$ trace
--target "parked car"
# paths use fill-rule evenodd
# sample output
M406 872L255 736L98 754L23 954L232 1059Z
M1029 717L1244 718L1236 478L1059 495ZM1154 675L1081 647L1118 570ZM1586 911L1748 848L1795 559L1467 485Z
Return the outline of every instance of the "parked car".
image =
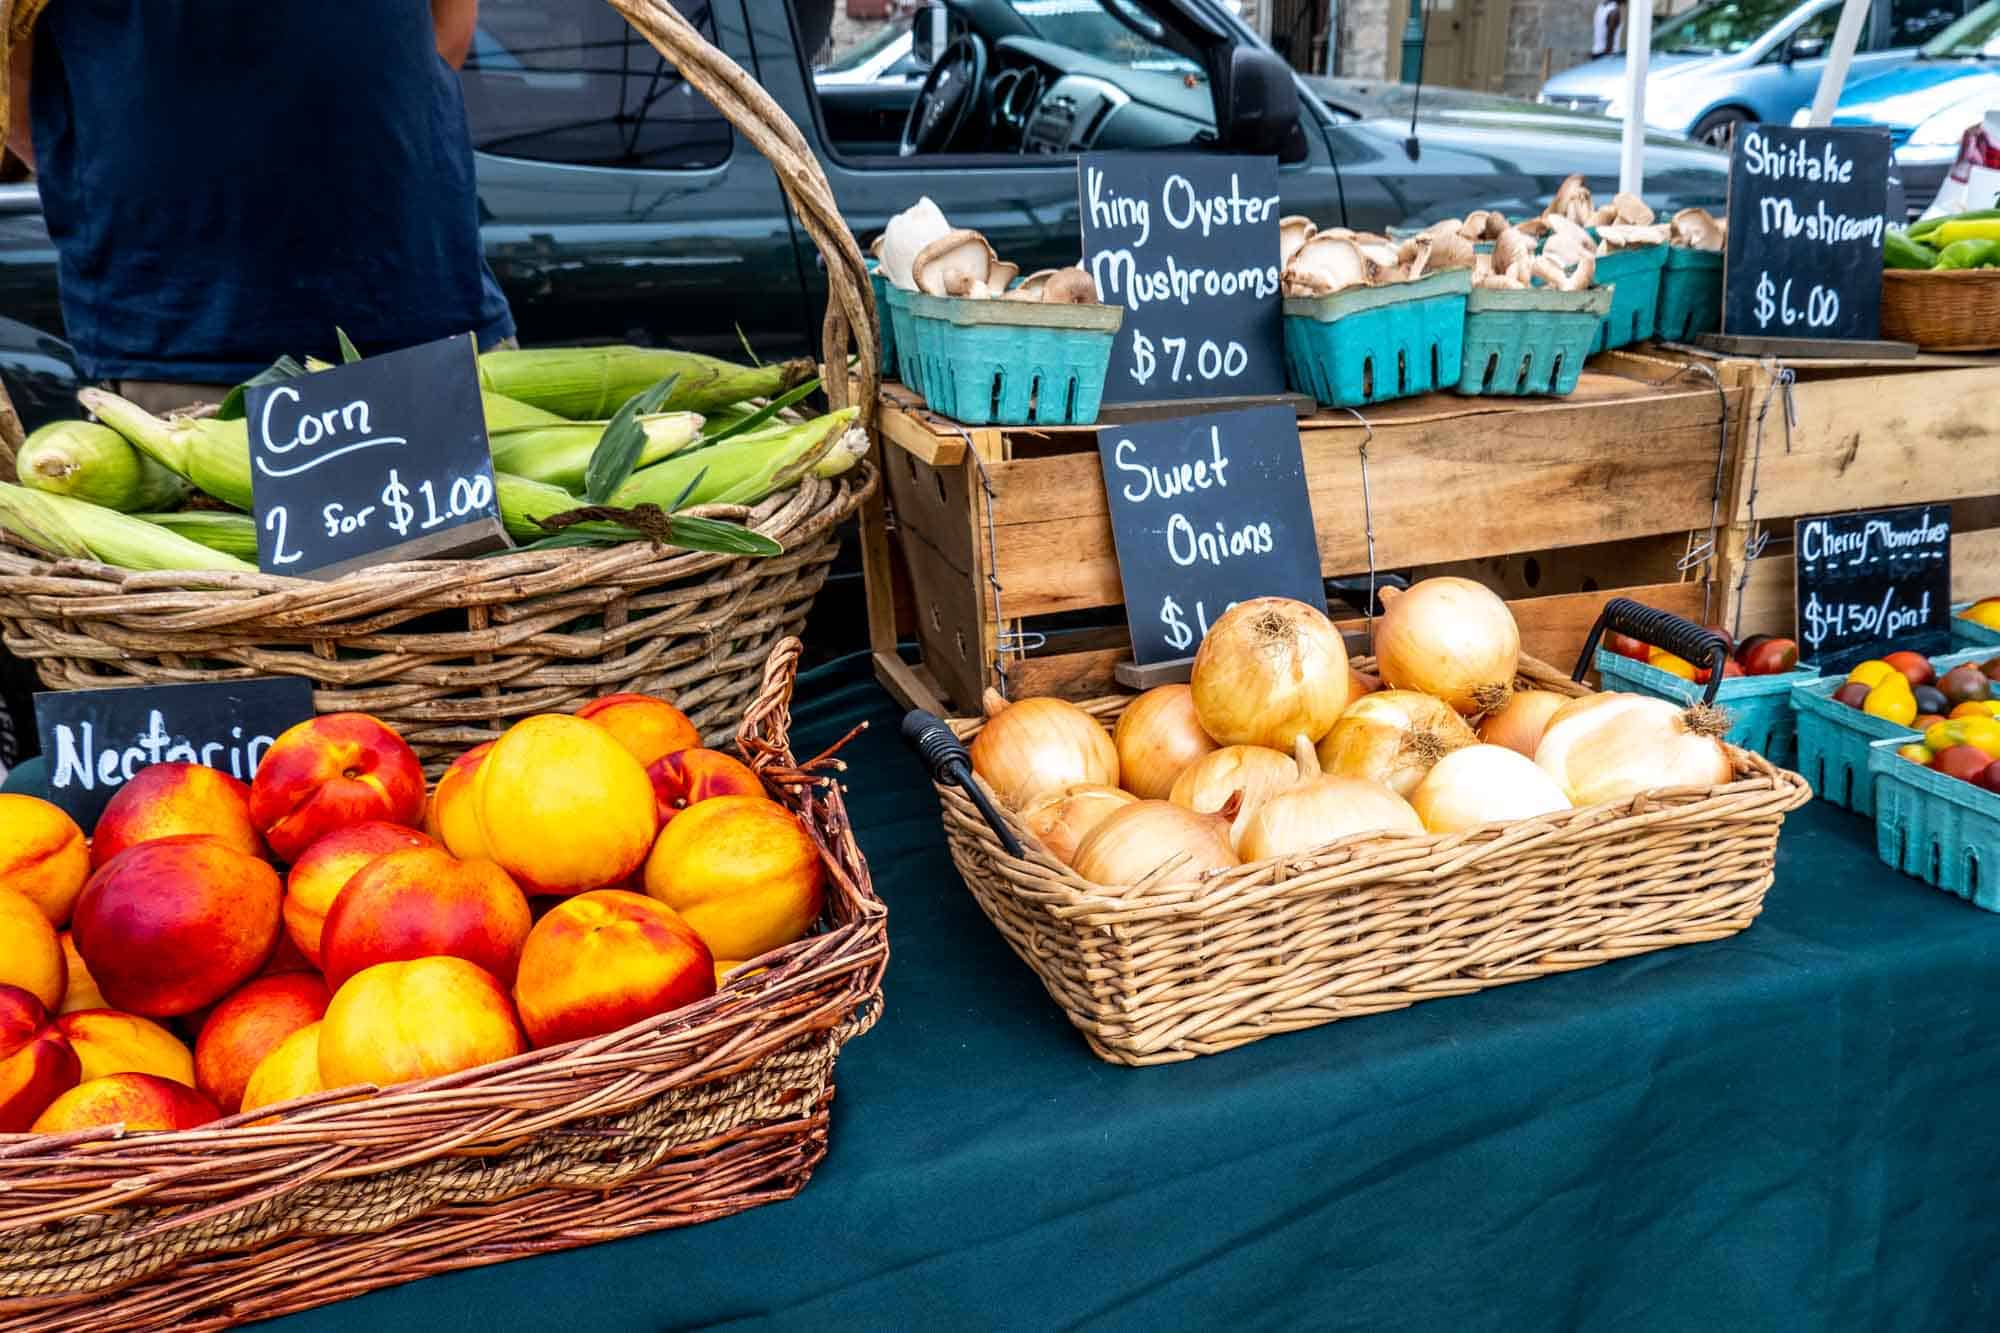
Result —
M1986 112L2000 108L2000 0L1989 0L1930 40L1912 61L1883 73L1848 81L1831 118L1834 125L1877 126L1890 130L1894 163L1911 214L1920 213L1934 199L1949 173L1962 161L1985 167L2000 167L1999 145L1968 142Z
M1841 0L1712 0L1655 27L1643 111L1648 127L1684 135L1712 146L1727 148L1740 124L1786 123L1813 98L1842 6ZM1850 83L1912 61L1920 47L1965 12L1976 0L1875 0L1848 75ZM1537 99L1545 104L1621 117L1624 113L1625 57L1616 55L1593 60L1548 79Z

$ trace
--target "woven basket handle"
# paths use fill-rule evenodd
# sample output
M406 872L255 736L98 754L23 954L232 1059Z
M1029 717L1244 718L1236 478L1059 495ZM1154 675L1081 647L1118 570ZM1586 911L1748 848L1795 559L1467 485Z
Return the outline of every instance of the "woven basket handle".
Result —
M1593 663L1604 631L1609 628L1674 654L1691 663L1708 662L1710 671L1703 703L1714 704L1729 655L1728 643L1718 634L1665 609L1650 607L1629 598L1618 597L1608 600L1589 634L1571 679L1579 682Z
M608 0L770 163L801 222L825 260L829 299L823 330L824 389L833 408L847 407L853 399L846 370L851 356L856 359L861 424L872 433L879 404L878 329L871 282L861 252L839 210L832 189L809 144L781 107L736 63L710 43L666 0Z
M789 741L791 721L790 706L795 688L799 661L803 652L802 641L789 635L773 647L766 662L763 682L740 722L736 736L738 749L754 767L761 769L773 765L789 767L795 762Z

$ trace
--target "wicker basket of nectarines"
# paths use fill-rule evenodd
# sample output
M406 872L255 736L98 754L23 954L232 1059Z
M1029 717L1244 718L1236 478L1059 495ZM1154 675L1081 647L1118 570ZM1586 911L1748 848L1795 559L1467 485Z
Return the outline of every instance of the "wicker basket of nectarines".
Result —
M887 952L885 916L849 827L829 755L800 765L786 742L799 642L788 638L773 653L732 755L705 747L688 717L658 698L619 693L571 714L535 714L457 759L434 786L396 730L365 714L320 715L280 735L247 783L195 764L156 764L119 788L87 836L61 809L28 795L0 795L0 1328L206 1327L291 1311L433 1272L716 1217L795 1192L825 1152L836 1055L876 1019Z

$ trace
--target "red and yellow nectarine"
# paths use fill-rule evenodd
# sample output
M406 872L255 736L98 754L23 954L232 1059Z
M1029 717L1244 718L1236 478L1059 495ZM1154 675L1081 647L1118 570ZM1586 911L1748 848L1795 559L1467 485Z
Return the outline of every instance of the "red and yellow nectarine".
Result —
M429 957L410 961L378 964L354 976L337 990L323 1019L317 1047L322 1086L331 1089L364 1082L382 1086L435 1077L521 1054L526 1047L509 997L493 976L471 962L451 957Z
M657 831L656 802L644 768L603 726L566 715L547 714L528 718L514 725L482 760L472 777L481 835L490 855L527 893L568 894L621 883L643 864Z
M781 805L761 797L727 796L704 801L683 810L663 831L646 867L646 893L679 911L718 958L749 959L802 937L819 914L825 873L817 846L795 817Z
M575 716L592 722L606 730L645 767L668 754L701 744L701 737L689 719L676 708L660 699L638 693L619 693L598 698L578 709Z
M315 973L289 973L255 979L223 1000L208 1014L197 1037L194 1061L195 1086L225 1115L236 1112L252 1074L277 1046L298 1030L321 1020L330 998L327 986Z
M505 871L491 861L458 861L442 849L432 847L395 851L374 860L350 879L328 911L322 939L322 960L328 984L337 990L352 976L376 964L448 955L474 962L507 986L511 983L533 921L526 897Z
M408 826L381 821L368 821L336 830L312 844L290 868L283 905L284 927L289 938L315 967L320 967L324 919L336 898L353 876L380 856L396 851L437 846L431 837Z
M313 843L338 828L377 820L416 827L423 815L425 788L421 766L413 750L394 730L372 716L337 712L301 722L281 734L264 756L250 786L250 817L280 858L290 864Z
M31 899L0 885L0 984L20 987L36 997L48 1010L58 1009L66 987L67 970L57 932L47 916Z
M597 890L563 900L535 925L522 956L514 993L522 1021L534 1046L544 1046L610 1032L714 993L713 960L699 936L670 908L644 895L617 890Z
M207 834L248 856L264 857L264 844L250 818L248 785L227 774L195 763L162 763L143 768L111 797L93 829L90 849L92 869L101 867L118 854L144 842L172 836Z
M314 1022L291 1033L263 1058L250 1075L240 1099L240 1110L249 1111L322 1091L318 1060L318 1044L322 1023Z
M485 742L455 758L435 785L426 813L426 831L461 859L491 859L478 823L473 780L477 769L494 742Z
M127 1132L166 1131L192 1129L217 1118L217 1109L192 1088L168 1079L141 1073L123 1073L83 1082L58 1097L32 1124L32 1133L63 1133L122 1124Z
M18 986L0 985L0 1133L24 1133L51 1102L81 1081L80 1061L64 1036L50 1023L48 1009L33 995Z
M662 757L647 768L655 793L659 819L663 827L685 808L701 801L727 795L764 796L761 780L748 766L722 752L692 746Z
M76 949L72 932L65 930L59 934L59 944L63 954L66 977L65 989L58 1009L60 1013L111 1007L106 1001Z
M35 904L54 926L66 922L90 869L90 854L81 829L64 811L45 801L26 795L0 793L0 885L17 892Z
M165 1027L141 1016L109 1009L94 1009L61 1015L55 1024L76 1052L84 1081L121 1073L148 1073L193 1087L196 1081L193 1055L182 1041Z

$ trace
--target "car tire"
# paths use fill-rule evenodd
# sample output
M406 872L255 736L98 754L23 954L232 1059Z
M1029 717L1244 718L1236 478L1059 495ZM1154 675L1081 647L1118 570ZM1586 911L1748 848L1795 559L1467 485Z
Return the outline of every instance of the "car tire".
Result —
M1736 108L1719 108L1704 115L1695 125L1689 137L1696 142L1727 151L1731 146L1737 129L1751 120L1746 112Z

